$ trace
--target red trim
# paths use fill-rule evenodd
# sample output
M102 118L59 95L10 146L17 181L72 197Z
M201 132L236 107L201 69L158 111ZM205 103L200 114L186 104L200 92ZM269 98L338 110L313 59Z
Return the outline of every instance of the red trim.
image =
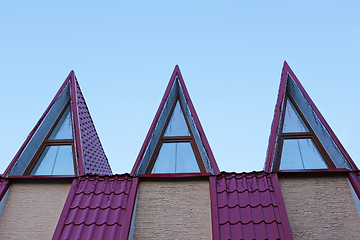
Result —
M139 177L144 178L178 178L195 177L207 177L213 175L210 173L174 173L172 174L167 173L163 174L145 174L139 175Z
M360 199L360 182L358 177L356 173L352 172L349 172L348 177L351 184L358 198Z
M75 196L76 191L79 181L78 179L74 179L72 183L71 188L70 190L67 198L62 211L58 222L52 239L55 240L60 239L62 233L65 226L65 222L67 217L69 213L70 208L73 200Z
M306 173L310 172L313 173L320 172L318 173L329 172L349 172L350 170L343 168L333 168L331 169L306 169L288 170L278 170L275 172L280 173Z
M13 176L9 176L6 178L11 179L50 179L67 178L73 178L77 176L73 175L30 175L32 176L26 175L17 175Z
M1 186L0 191L0 202L4 196L9 188L11 184L9 180L5 179L1 179L1 181L3 181L0 185Z
M183 90L188 105L196 126L200 134L201 139L204 145L206 151L209 157L210 162L215 175L220 174L220 172L217 164L209 144L206 137L205 133L202 127L199 119L195 110L185 84L178 66L176 66L175 69L177 68L178 70L178 75L180 82L180 84Z
M157 123L169 94L172 86L175 80L178 70L178 66L176 65L169 82L167 86L166 90L162 99L159 107L154 118L146 137L142 146L139 153L134 165L130 174L131 176L135 176L137 170L140 164L142 158L146 150L146 148L148 144L155 129Z
M272 183L275 191L274 193L275 193L276 198L279 208L278 208L280 215L282 223L284 234L284 239L290 240L293 239L292 231L291 228L288 216L286 211L286 207L285 204L281 190L281 187L279 182L278 177L276 173L272 173L271 176Z
M332 139L340 150L349 164L350 164L354 171L357 171L358 169L357 167L335 134L324 118L303 87L285 60L284 67L288 72L300 90L303 95L310 105L322 124L323 124L325 128L328 132Z
M63 83L51 102L47 108L34 127L22 145L19 150L14 157L6 169L3 174L3 176L7 176L21 154L31 139L46 116L55 102L58 98L64 89L66 85L70 79L71 75L75 72L71 71Z
M138 178L133 178L132 183L131 189L129 194L128 203L126 209L125 216L124 218L126 222L124 224L122 228L123 228L123 231L121 232L120 239L128 239L130 232L131 225L132 219L134 213L133 213L135 206L137 193L138 185Z
M73 71L71 73L71 86L70 90L71 96L71 107L73 114L74 127L75 135L75 145L77 154L78 170L80 176L85 174L84 171L84 164L82 158L82 152L80 136L80 131L78 115L77 94L76 88L75 75Z
M354 162L353 162L351 158L324 118L303 87L285 60L282 71L280 84L277 102L275 110L274 120L273 120L270 137L266 159L264 169L265 172L270 172L272 164L274 160L274 154L280 118L283 99L286 90L286 86L287 76L289 74L294 82L309 104L312 109L319 119L329 134L332 139L354 171L357 171L358 169Z
M271 131L267 153L264 169L265 172L271 172L271 168L273 161L273 157L274 155L277 136L279 125L281 113L282 104L286 88L287 76L286 68L287 64L285 60L284 65L282 71L280 84L279 88L277 101L276 103L274 117L271 128Z
M193 118L200 134L201 139L204 145L206 151L209 157L209 159L215 174L219 174L220 172L212 152L208 142L197 115L189 95L187 90L178 65L176 65L172 74L161 102L153 121L148 132L144 142L130 174L131 176L135 176L136 172L139 167L142 158L145 152L155 128L170 92L177 75L181 86L185 95L186 100Z
M216 176L211 176L209 177L210 197L211 210L212 230L212 234L213 240L219 240L220 238L220 232L219 225L220 227L218 212L218 208L217 201L218 203L217 197L216 178Z

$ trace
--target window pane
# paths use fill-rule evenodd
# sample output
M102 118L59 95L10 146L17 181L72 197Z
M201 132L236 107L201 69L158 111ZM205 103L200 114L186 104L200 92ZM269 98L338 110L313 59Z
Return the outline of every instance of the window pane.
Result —
M53 146L47 146L36 164L30 175L74 175L73 155L72 150L72 145L55 145Z
M70 105L65 111L61 117L58 123L51 134L49 138L50 139L73 139L72 129L70 111Z
M183 113L180 104L178 100L177 102L166 130L164 134L164 136L190 136L190 133Z
M324 169L328 168L326 163L313 141L309 138L310 139L284 139L282 152L280 166L280 170L305 169Z
M181 173L196 172L200 172L200 170L192 148L190 142L174 142L170 143L163 143L151 173Z
M296 109L292 102L288 99L287 100L285 112L285 115L283 127L283 133L296 132L307 132L309 131L307 127Z

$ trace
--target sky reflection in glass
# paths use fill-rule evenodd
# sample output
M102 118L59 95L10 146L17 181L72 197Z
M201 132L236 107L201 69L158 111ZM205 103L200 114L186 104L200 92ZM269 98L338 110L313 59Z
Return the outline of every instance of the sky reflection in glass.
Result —
M183 173L196 172L200 172L200 170L191 145L190 142L173 142L167 143L167 142L162 144L161 148L151 173Z
M72 150L72 145L54 145L52 146L47 146L39 159L36 164L30 175L74 175L73 155Z
M280 166L279 170L309 169L324 169L328 168L327 164L312 140L313 139L307 138L302 139L284 139L281 159Z
M307 127L296 109L292 102L288 98L287 100L285 114L284 122L283 127L283 133L298 132L309 132L308 128Z

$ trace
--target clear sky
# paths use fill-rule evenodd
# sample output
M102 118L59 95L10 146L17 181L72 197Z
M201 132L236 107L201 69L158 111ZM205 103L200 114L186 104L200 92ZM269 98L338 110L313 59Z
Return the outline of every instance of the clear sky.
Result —
M220 169L237 172L259 170L263 167L283 62L286 60L354 161L360 166L360 96L359 92L360 20L360 1L252 1L126 1L63 1L56 3L48 1L1 1L0 6L0 69L1 88L0 99L1 108L0 127L0 173L5 169L52 99L69 72L73 69L78 79L97 130L114 173L130 172L155 114L175 65L179 65L192 100Z

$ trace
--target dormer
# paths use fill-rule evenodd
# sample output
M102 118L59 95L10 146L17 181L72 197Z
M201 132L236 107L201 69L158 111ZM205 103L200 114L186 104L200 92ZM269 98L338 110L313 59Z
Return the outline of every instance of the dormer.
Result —
M151 174L202 173L215 174L219 173L218 167L215 160L188 93L178 66L176 66L172 75L152 124L138 156L131 173L132 175Z
M4 176L23 176L39 175L43 176L54 175L58 176L69 175L77 175L91 174L108 175L112 174L110 166L99 139L83 96L73 71L71 71L52 101L25 141L4 173Z
M265 166L265 171L269 172L280 171L311 171L341 169L354 170L358 169L342 145L313 102L286 62L283 68L277 102L270 137Z

